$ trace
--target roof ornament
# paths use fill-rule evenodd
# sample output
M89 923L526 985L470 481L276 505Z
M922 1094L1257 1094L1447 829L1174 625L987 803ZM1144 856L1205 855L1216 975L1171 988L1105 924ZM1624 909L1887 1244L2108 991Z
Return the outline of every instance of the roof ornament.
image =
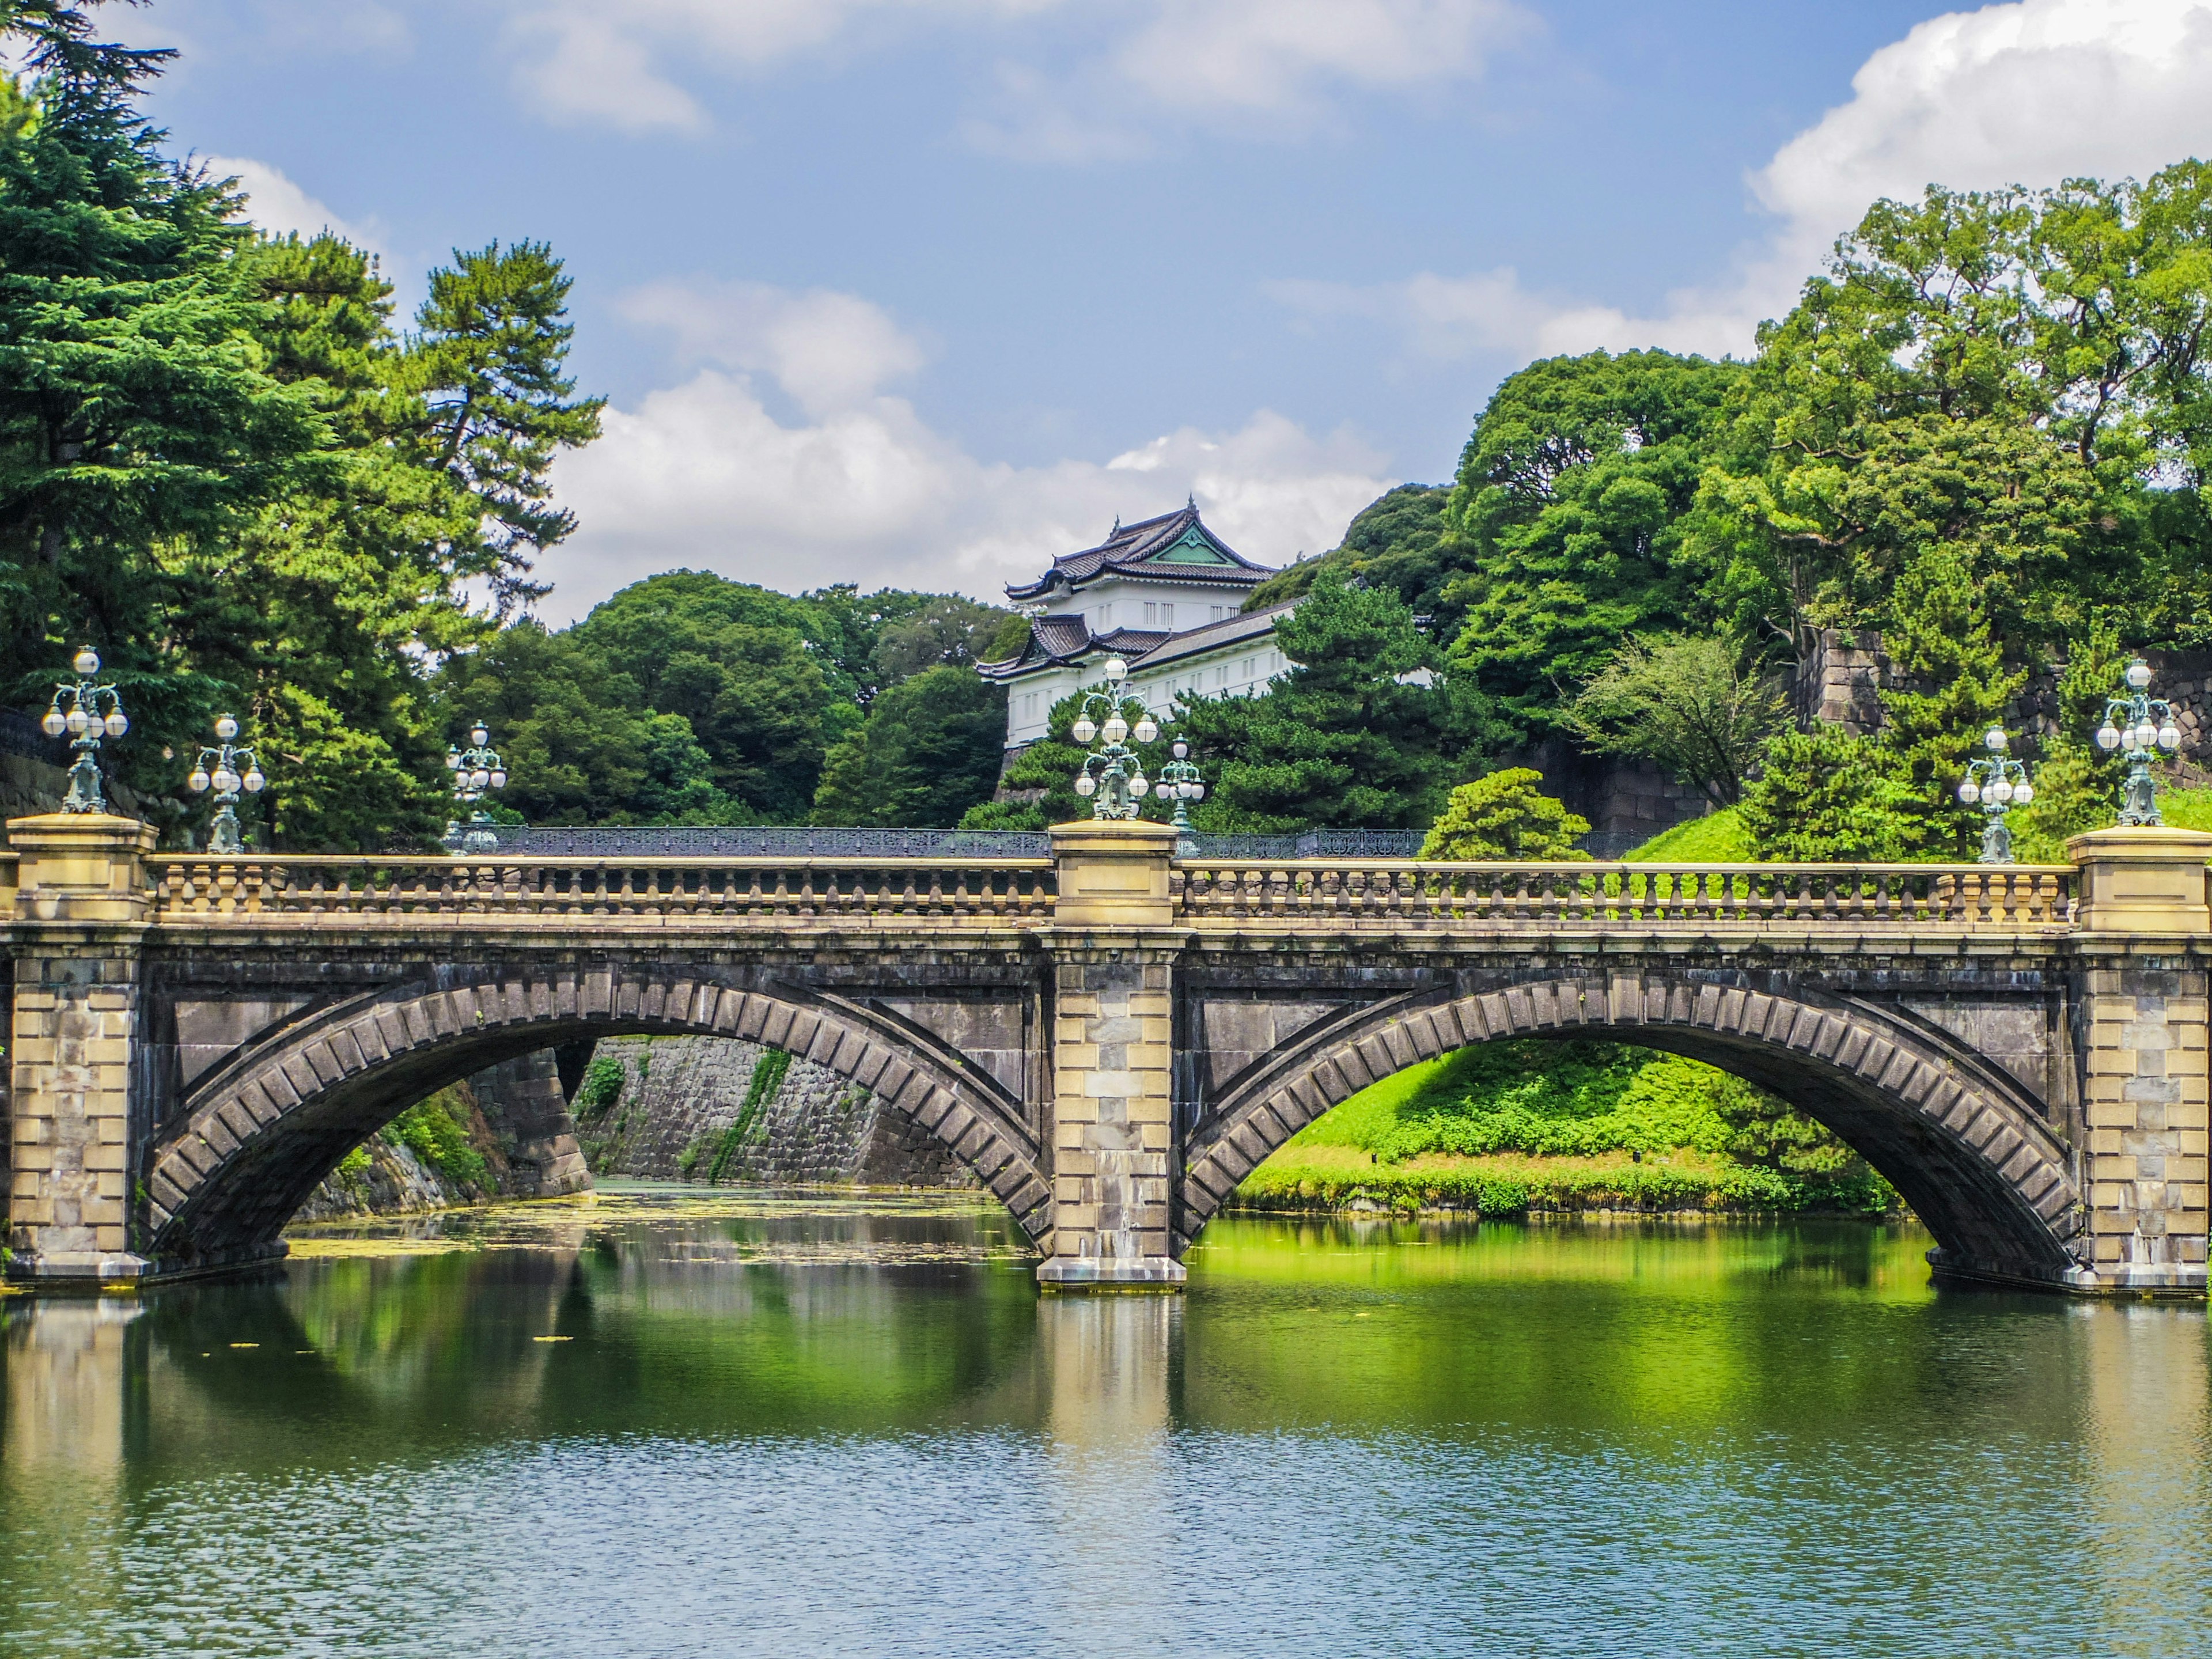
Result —
M1120 534L1121 527L1121 523L1117 511L1114 520L1112 528L1109 532L1109 542Z

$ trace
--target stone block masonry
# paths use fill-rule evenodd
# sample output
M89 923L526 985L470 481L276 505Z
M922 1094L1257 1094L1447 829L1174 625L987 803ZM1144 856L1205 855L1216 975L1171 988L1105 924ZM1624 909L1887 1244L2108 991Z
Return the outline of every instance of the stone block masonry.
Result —
M755 1103L755 1112L720 1168L720 1183L973 1188L975 1177L907 1114L817 1063L794 1058L773 1091ZM623 1085L616 1101L581 1118L579 1133L595 1174L647 1179L706 1181L739 1118L769 1048L752 1041L693 1037L601 1039L593 1060L611 1060L623 1069Z
M1054 1194L1057 1214L1054 1255L1039 1270L1045 1285L1181 1283L1185 1271L1171 1256L1170 1204L1173 1139L1170 958L1165 951L1089 951L1059 964L1055 1023Z

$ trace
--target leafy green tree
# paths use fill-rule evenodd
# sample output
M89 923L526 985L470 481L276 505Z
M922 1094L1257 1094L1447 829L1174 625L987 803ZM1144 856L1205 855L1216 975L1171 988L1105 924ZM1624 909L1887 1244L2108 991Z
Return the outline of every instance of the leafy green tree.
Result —
M1566 708L1562 723L1593 750L1648 760L1698 787L1716 805L1725 809L1741 798L1743 778L1755 763L1765 742L1786 725L1785 701L1771 678L1745 673L1738 648L1719 637L1655 636L1627 641Z
M951 828L973 807L988 799L999 778L1006 716L1005 690L979 678L970 667L939 663L893 685L872 701L866 726L833 748L826 760L813 808L816 823Z
M1514 768L1492 773L1454 789L1444 811L1430 829L1419 851L1421 859L1455 861L1555 860L1588 858L1575 843L1592 828L1588 820L1568 811L1561 801L1541 793L1542 774L1531 769Z
M1600 353L1538 362L1505 380L1476 422L1445 513L1450 537L1468 568L1446 586L1439 610L1454 667L1492 700L1524 742L1547 735L1557 722L1561 685L1595 677L1625 637L1701 622L1711 613L1700 598L1703 567L1685 556L1686 523L1723 429L1723 402L1741 367L1656 351Z
M1784 862L1898 862L1919 855L1927 823L1919 797L1896 752L1873 740L1825 726L1813 732L1784 733L1766 745L1761 775L1745 792L1740 811L1758 860Z
M1921 550L1943 543L1962 550L1998 639L2021 661L2075 632L2094 607L2159 593L2164 610L2147 621L2154 638L2203 628L2204 568L2199 429L2212 371L2197 343L2212 310L2212 172L2190 161L2140 184L2076 181L2051 191L1954 192L1932 185L1917 203L1878 202L1788 318L1762 330L1759 360L1734 399L1724 461L1710 474L1700 522L1701 555L1715 566L1714 601L1739 622L1773 628L1802 660L1820 628L1874 621L1894 582Z
M1275 621L1275 634L1292 666L1261 697L1187 698L1177 709L1180 729L1209 770L1209 798L1192 816L1200 827L1214 831L1282 832L1315 826L1409 828L1425 826L1443 804L1443 783L1485 732L1482 705L1449 678L1436 684L1433 653L1403 601L1392 591L1352 585L1332 573L1322 573L1299 608Z
M598 606L573 631L577 640L630 682L644 708L684 716L711 758L714 786L769 823L804 822L809 815L827 750L862 723L858 706L832 694L807 631L819 625L806 600L702 572L677 571L635 582Z
M488 723L512 778L500 801L529 822L551 824L638 823L743 823L759 819L714 786L710 758L683 715L645 708L634 680L611 668L575 631L553 633L527 618L502 630L481 650L453 658L440 677L437 711L441 729L457 735L477 720Z
M1027 635L1026 621L1003 609L958 596L888 589L864 596L850 583L811 591L803 597L815 618L806 636L823 660L832 690L865 708L880 690L938 664L968 665L1012 654ZM1021 634L1003 651L994 650L998 636L1018 622Z
M1446 639L1455 636L1460 612L1444 596L1449 583L1469 568L1462 545L1453 538L1445 512L1453 494L1449 487L1407 483L1388 491L1352 519L1338 548L1283 569L1255 587L1243 606L1245 611L1264 610L1304 596L1323 574L1364 580L1369 586L1392 589L1416 614L1435 616L1437 634Z
M895 686L942 664L968 669L981 659L1009 613L1002 608L981 604L957 595L933 595L908 617L885 623L869 659L878 685Z

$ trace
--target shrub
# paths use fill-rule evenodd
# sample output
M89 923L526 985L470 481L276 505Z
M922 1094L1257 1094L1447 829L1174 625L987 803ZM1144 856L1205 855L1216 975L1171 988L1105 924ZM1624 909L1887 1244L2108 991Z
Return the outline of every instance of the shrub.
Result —
M1517 767L1493 773L1457 787L1422 843L1421 859L1471 862L1507 860L1550 860L1586 858L1574 842L1591 830L1589 821L1567 811L1562 802L1540 793L1541 773Z
M407 1148L427 1168L435 1170L449 1185L481 1193L490 1190L489 1164L471 1142L468 1122L456 1090L444 1090L403 1112L384 1131L387 1139Z
M1739 811L1758 858L1786 862L1897 862L1915 855L1925 813L1898 757L1875 742L1825 727L1776 738L1765 747L1763 775L1747 790Z
M626 1082L626 1072L620 1060L611 1055L595 1055L588 1065L577 1092L575 1102L576 1115L589 1121L603 1117L619 1098Z

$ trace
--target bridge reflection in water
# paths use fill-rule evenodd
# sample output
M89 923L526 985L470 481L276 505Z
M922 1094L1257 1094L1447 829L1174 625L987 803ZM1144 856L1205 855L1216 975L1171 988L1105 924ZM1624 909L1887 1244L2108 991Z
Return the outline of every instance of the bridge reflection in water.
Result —
M1037 1298L1005 1216L939 1202L879 1214L724 1194L701 1206L624 1195L445 1255L295 1260L280 1279L0 1302L0 1594L12 1653L204 1651L615 1652L1042 1651L1080 1636L1132 1654L1420 1651L2185 1653L2212 1617L2201 1541L2212 1521L2203 1316L2195 1310L1935 1291L1918 1267L1924 1235L1857 1226L1352 1227L1223 1219L1194 1256L1189 1297Z
M946 1146L1010 1211L1050 1289L1181 1284L1182 1255L1247 1173L1303 1125L1366 1085L1415 1061L1495 1037L1603 1037L1683 1053L1747 1076L1826 1123L1893 1183L1934 1232L1949 1274L2095 1293L2203 1295L2207 1243L2207 852L2212 836L2121 829L2079 838L2066 866L1480 865L1179 858L1166 825L1091 823L1056 827L1051 859L350 859L167 857L130 820L58 817L13 821L0 886L10 960L13 1275L127 1280L243 1267L282 1253L285 1222L341 1156L424 1093L515 1054L604 1035L664 1032L740 1036L788 1050L846 1076Z

